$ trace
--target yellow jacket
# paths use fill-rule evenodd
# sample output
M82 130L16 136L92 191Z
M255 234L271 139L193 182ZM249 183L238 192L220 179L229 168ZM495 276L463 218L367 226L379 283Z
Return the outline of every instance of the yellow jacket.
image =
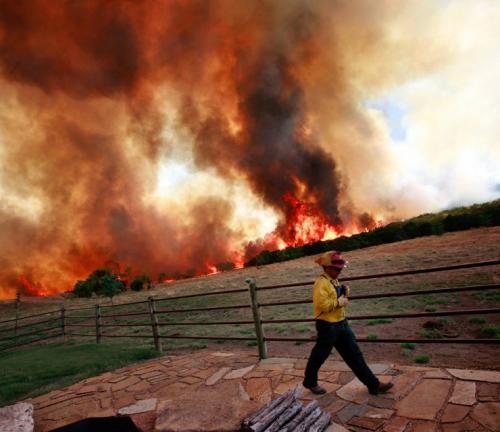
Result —
M335 287L341 286L337 279L333 279L325 273L322 273L315 282L313 289L313 297L314 315L315 319L319 319L330 322L338 322L345 319L345 308L340 306L339 306Z

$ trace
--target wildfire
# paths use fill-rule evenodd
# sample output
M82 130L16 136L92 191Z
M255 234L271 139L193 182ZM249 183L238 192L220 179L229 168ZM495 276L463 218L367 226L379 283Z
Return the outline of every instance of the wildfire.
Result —
M340 227L337 227L330 223L324 213L319 209L313 205L300 200L293 196L291 193L287 192L283 198L288 205L286 229L285 237L282 241L288 246L299 246L316 241L321 240L333 239L337 237L341 231Z
M208 267L209 271L208 275L212 275L216 274L220 272L215 265L209 265Z
M29 281L27 277L25 275L21 275L20 277L19 275L19 281L22 286L24 295L33 296L47 296L50 294L40 286L40 284L33 283Z

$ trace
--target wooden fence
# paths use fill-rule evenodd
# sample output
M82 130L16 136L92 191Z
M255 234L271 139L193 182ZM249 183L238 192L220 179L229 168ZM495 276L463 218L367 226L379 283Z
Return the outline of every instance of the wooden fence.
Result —
M310 294L307 299L273 302L259 302L259 292L311 285L312 281L258 287L253 279L246 279L247 288L159 298L149 297L147 300L113 305L97 305L89 307L65 309L62 305L58 310L20 317L16 312L16 319L0 321L0 351L12 350L18 347L54 338L85 337L95 338L96 343L101 343L103 338L143 338L152 339L156 350L162 352L162 340L171 339L182 339L232 341L251 341L257 345L260 358L267 358L267 341L311 342L311 338L266 337L263 326L271 324L314 322L312 318L286 319L262 319L262 310L267 307L295 305L311 303ZM358 315L350 315L349 320L367 320L382 319L496 314L500 313L500 307L482 308L453 309L425 312ZM253 325L255 333L251 336L221 336L166 334L160 330L173 326L210 326L212 325L232 326ZM500 288L500 284L484 284L469 286L368 294L350 296L350 301L436 294L496 290ZM158 305L181 299L204 298L211 296L225 296L249 292L249 299L248 303L205 307L179 308L175 307L163 308ZM413 270L346 277L340 281L364 280L483 267L500 265L500 260L487 261ZM163 317L170 317L174 314L231 310L237 309L251 311L252 319L213 321L163 321ZM358 338L358 342L383 343L401 343L405 342L426 343L483 344L500 344L500 339L494 338L469 339L453 338L426 339L422 338ZM107 329L120 327L149 328L148 332L137 334L125 334L109 333ZM131 318L145 318L148 322L120 323L109 323L109 319ZM122 307L134 307L136 311L119 313ZM92 332L78 332L73 329L92 329Z

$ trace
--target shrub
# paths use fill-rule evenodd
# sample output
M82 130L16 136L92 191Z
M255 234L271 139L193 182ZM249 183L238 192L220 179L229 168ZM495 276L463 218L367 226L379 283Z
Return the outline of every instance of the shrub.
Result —
M87 281L82 281L80 280L75 284L74 289L74 294L78 297L85 297L89 298L91 297L93 292L90 283L86 280Z
M484 327L481 329L481 333L487 336L493 337L497 339L500 339L500 326L492 325L493 326Z
M368 340L376 340L378 339L378 335L373 333L371 333L366 336L367 341Z
M431 359L430 355L426 354L420 354L415 357L414 362L420 364L425 364L429 363Z
M443 226L446 231L454 231L465 230L470 228L477 227L481 226L481 218L479 214L463 213L465 214L453 215L449 215L444 218L443 222Z
M85 281L78 281L75 285L74 292L77 297L91 297L93 293L94 293L100 296L106 296L111 298L125 289L125 284L117 278L117 276L108 269L98 269L91 273Z
M486 320L484 318L480 317L470 317L468 321L472 324L482 324L486 323Z
M131 286L131 290L136 291L141 291L144 287L146 285L148 289L151 288L151 280L149 276L145 274L141 274L143 275L138 276L132 281Z
M417 344L412 342L405 342L400 344L401 348L412 350L414 350L416 348Z
M232 270L235 268L235 264L233 262L227 261L229 262L223 262L215 265L216 268L220 271L225 271Z

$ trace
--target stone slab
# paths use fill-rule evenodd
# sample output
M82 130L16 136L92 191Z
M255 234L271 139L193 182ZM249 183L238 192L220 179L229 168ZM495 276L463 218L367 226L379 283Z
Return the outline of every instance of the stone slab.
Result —
M243 377L248 373L252 371L254 367L254 365L252 365L247 367L234 370L230 372L224 376L224 379L228 380L229 379L238 379Z
M266 364L291 364L293 365L295 363L296 359L284 357L273 357L269 358L260 360L259 365Z
M210 353L211 356L220 357L231 357L235 355L234 353L220 352L214 352Z
M384 425L383 431L386 432L404 432L405 429L409 422L409 420L405 418L401 417L393 417L388 423Z
M447 398L451 384L450 380L430 379L425 379L420 383L403 399L396 405L398 416L411 418L411 419L434 420Z
M360 427L367 430L374 431L378 430L380 426L384 423L384 419L377 419L362 417L353 417L348 423L349 425L354 426Z
M158 399L154 398L152 399L140 400L134 404L120 409L118 412L121 415L128 415L137 414L149 411L156 410L157 400Z
M205 383L207 386L211 386L217 383L225 374L231 370L232 369L228 367L224 367L220 369L207 379Z
M259 408L260 404L243 399L239 383L232 381L224 381L209 387L200 387L194 391L188 392L173 400L165 400L158 402L157 415L154 432L182 432L187 431L210 432L226 432L240 430L241 420Z
M476 383L469 381L456 381L452 396L449 400L450 404L451 403L470 406L476 403Z
M468 413L470 409L469 407L461 405L448 404L445 409L441 418L441 423L452 423L462 421Z
M0 408L0 431L5 432L33 432L34 427L33 412L33 405L29 403L22 402L2 408Z
M382 395L385 397L394 399L398 398L402 398L408 394L418 381L422 375L420 371L407 371L404 373L393 377L392 382L394 386L388 394Z
M447 379L451 379L451 376L446 372L442 370L438 369L435 370L426 372L425 371L424 378L430 378Z
M482 381L496 383L500 383L500 372L498 371L475 370L455 369L446 369L449 373L458 378L464 380L478 381Z
M391 365L382 363L372 363L368 364L369 367L375 375L382 374L391 367Z
M252 400L254 400L262 404L268 403L271 399L273 393L270 381L268 378L252 378L247 380L246 387L246 391Z
M394 412L393 410L387 409L382 408L370 407L366 413L365 412L364 417L372 418L376 418L389 419L392 415Z
M474 407L471 413L471 417L479 423L489 429L496 432L500 431L500 402L488 402L484 403L480 403Z
M355 402L359 404L363 404L367 402L370 396L367 389L365 385L360 382L356 377L347 384L343 386L336 392L339 397L343 399L351 402Z
M437 426L435 422L426 422L422 423L419 423L414 425L412 431L413 432L435 432Z
M337 412L336 414L339 420L344 424L350 421L354 416L360 417L366 412L368 408L364 405L360 405L352 403Z
M348 429L345 428L341 425L337 423L333 422L332 423L324 432L349 432Z

